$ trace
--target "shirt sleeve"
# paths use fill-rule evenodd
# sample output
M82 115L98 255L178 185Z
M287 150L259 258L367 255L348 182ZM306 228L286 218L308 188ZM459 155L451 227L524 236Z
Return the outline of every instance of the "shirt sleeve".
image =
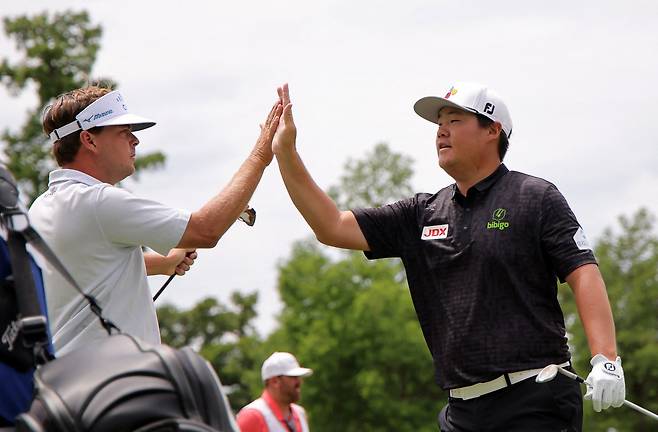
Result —
M418 225L416 221L416 198L410 198L376 208L353 209L352 210L371 251L364 253L368 259L373 259L395 257L400 257L405 245L418 229Z
M586 238L583 230L562 194L557 189L553 184L545 191L542 203L541 218L541 241L543 250L547 254L551 267L562 283L573 270L583 265L591 263L597 263L590 245Z
M115 244L130 246L147 246L160 254L165 255L178 244L187 226L190 216L190 212L169 207L155 201L137 197L125 190L111 186L106 186L99 189L96 209L96 218L106 239Z
M247 408L243 409L237 414L236 419L241 432L267 432L267 426L263 417L256 409Z

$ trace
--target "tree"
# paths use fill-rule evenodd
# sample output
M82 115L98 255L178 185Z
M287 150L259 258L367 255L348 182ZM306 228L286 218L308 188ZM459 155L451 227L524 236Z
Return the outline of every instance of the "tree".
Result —
M117 85L108 79L91 80L90 75L100 44L102 32L100 25L92 25L87 12L67 12L50 15L46 12L30 17L3 18L5 35L14 39L17 50L24 56L14 65L5 57L0 64L0 80L9 90L11 94L18 95L30 85L36 92L38 100L37 106L28 110L26 123L15 133L6 128L3 132L5 162L16 178L23 193L30 203L47 188L48 174L54 167L54 161L49 157L50 144L41 127L41 114L43 109L55 96L88 84L103 83L113 88ZM165 159L163 153L156 152L140 157L135 165L141 169L161 166Z
M295 353L302 363L315 369L316 373L304 382L303 402L309 412L313 430L320 431L399 431L436 430L436 416L445 397L433 381L433 364L416 318L403 274L397 261L385 260L368 263L361 254L351 253L338 260L332 260L313 242L300 242L294 247L291 257L280 267L279 288L284 306L279 322L281 327L270 339L271 350L288 350Z
M219 376L223 385L229 389L229 399L234 411L249 403L251 391L248 384L258 381L262 355L259 349L261 341L253 325L253 321L256 316L255 306L258 298L256 293L244 295L236 292L231 295L232 306L221 305L216 298L205 298L188 310L181 310L172 305L163 305L157 309L162 341L173 347L193 346L211 364Z
M328 193L336 202L339 208L346 209L371 206L375 207L380 206L401 198L410 196L412 192L410 182L413 172L411 165L413 161L410 157L391 151L387 144L382 142L377 144L371 153L366 154L363 160L357 160L349 159L344 166L344 170L339 185L330 187Z
M605 281L615 320L618 350L623 361L628 399L654 412L658 412L658 370L656 366L658 362L658 301L658 236L655 231L655 217L645 209L640 209L631 217L621 216L618 220L619 233L607 228L595 247L595 254ZM592 412L591 403L585 402L584 430L604 430L631 431L654 430L655 421L625 407L598 413ZM572 294L562 292L562 299L575 365L578 371L590 371L590 354L585 335L578 320Z
M296 243L290 256L279 268L278 288L284 307L279 319L280 328L266 340L267 351L287 350L296 354L302 363L315 369L316 373L305 382L302 395L314 431L399 431L436 430L436 416L445 399L442 392L435 383L432 359L424 341L413 307L401 263L397 260L367 261L361 253L349 252L333 260L317 242L310 240ZM391 151L386 144L380 143L362 160L348 160L339 184L331 188L331 194L341 208L381 205L410 195L411 159Z

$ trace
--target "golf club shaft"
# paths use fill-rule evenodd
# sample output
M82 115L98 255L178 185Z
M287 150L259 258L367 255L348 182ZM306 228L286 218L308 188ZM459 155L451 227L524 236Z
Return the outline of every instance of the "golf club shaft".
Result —
M153 301L155 302L167 286L173 279L176 275L176 273L175 273L171 275L170 275L166 282L163 285L153 297Z
M658 420L658 415L634 403L624 399L623 404L631 408L656 420ZM586 387L591 387L591 385L583 380L580 376L564 369L558 366L558 372L568 377L588 386Z
M241 220L250 226L254 226L256 215L255 209L248 207L243 211L238 218L238 220ZM167 280L163 285L151 299L155 302L164 290L173 279L177 275L174 272Z
M559 366L558 367L558 372L559 372L563 375L569 378L577 381L580 383L587 384L581 377L576 374L569 371Z
M627 400L624 400L623 404L633 409L654 419L654 420L658 420L658 415L638 405Z

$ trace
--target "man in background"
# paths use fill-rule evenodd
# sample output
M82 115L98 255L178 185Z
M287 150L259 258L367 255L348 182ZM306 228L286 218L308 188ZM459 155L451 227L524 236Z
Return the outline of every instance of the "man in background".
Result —
M260 397L243 408L237 415L237 421L242 432L308 432L309 428L306 413L303 407L295 403L300 400L302 379L309 376L314 372L310 369L301 367L296 359L292 354L285 352L276 352L263 362L261 373L262 379L265 385L265 389Z

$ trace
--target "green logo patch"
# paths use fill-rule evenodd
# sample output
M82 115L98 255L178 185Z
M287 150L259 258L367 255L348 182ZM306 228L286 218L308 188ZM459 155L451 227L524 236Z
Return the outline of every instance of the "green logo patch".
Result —
M507 211L503 208L497 208L492 215L492 220L487 223L487 229L497 229L502 231L506 229L510 226L509 222L504 220L506 216Z

